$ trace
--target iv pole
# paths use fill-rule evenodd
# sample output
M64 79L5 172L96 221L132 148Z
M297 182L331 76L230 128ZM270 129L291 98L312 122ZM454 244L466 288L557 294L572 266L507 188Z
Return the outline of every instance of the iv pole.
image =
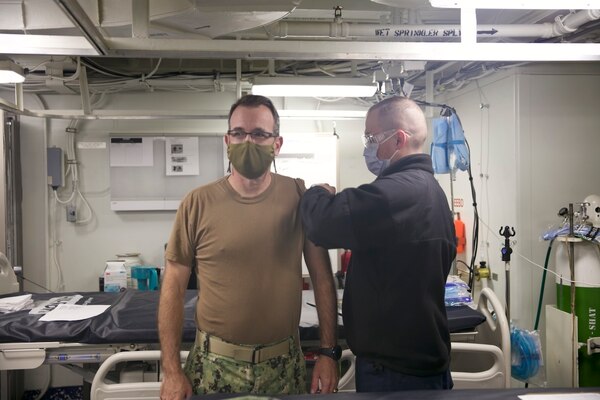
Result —
M507 319L510 324L510 264L512 249L510 246L510 237L515 237L515 232L514 227L505 226L504 229L501 227L498 233L505 238L505 243L503 248L501 249L502 259L505 263L505 270L506 288L505 292L506 302L506 313Z

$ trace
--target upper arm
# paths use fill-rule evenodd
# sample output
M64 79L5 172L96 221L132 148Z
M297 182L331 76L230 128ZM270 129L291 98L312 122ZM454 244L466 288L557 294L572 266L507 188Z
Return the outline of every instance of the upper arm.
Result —
M323 188L316 187L308 190L304 195L301 201L301 213L303 225L308 238L317 245L326 248L350 248L355 241L352 229L351 217L346 199L343 192L336 195L332 195Z
M355 188L346 189L336 195L331 195L324 190L318 189L311 189L307 191L302 200L301 205L302 219L308 236L315 244L328 248L342 248L353 249L359 246L364 247L376 246L380 242L382 237L392 236L395 230L390 207L388 200L380 188L372 184L368 184Z
M182 292L186 290L187 286L191 273L191 267L173 261L167 260L165 270L164 276L162 280L162 287L166 289L176 290Z
M198 230L198 221L200 217L200 204L196 197L188 194L181 203L177 211L167 246L165 250L165 257L167 261L185 266L189 269L193 264L194 257L196 256L196 245Z

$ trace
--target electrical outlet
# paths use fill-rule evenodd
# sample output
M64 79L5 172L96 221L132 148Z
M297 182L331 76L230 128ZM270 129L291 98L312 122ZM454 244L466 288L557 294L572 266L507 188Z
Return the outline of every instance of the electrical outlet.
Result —
M67 222L70 222L75 223L77 219L77 213L75 205L71 204L68 204L66 207L66 216Z

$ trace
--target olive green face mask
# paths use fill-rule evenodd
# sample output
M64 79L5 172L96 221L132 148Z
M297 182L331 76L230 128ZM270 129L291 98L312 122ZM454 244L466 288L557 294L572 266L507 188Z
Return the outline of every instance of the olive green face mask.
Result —
M274 145L259 145L249 141L246 141L241 143L229 144L227 150L227 154L230 161L236 170L243 176L249 179L256 179L265 173L274 159Z

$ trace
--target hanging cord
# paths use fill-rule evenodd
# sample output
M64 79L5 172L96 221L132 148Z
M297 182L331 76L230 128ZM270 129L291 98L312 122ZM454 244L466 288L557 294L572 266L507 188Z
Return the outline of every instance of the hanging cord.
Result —
M485 205L485 210L481 210L482 214L487 215L487 220L490 221L490 207L489 184L490 143L490 117L489 113L490 107L489 101L485 95L479 84L479 80L474 80L477 87L480 102L479 107L481 111L480 128L480 135L481 139L480 148L480 195L485 197L479 200ZM480 245L484 246L485 258L480 258L480 260L490 260L489 249L489 235L488 231L484 231L485 236L481 241ZM486 148L484 152L484 138L485 136ZM485 156L485 172L484 169L484 154Z
M50 293L55 293L55 292L33 281L20 274L21 275L17 275L17 278L30 283Z
M469 180L471 191L472 201L474 216L473 220L472 251L470 265L469 276L469 280L468 284L472 291L473 290L474 282L474 274L479 242L479 216L476 197L476 192L473 179L471 167L471 152L470 147L468 142L465 137L465 142L467 146L469 154L469 161L468 172Z
M57 238L57 231L56 227L57 223L56 218L56 211L58 204L55 196L54 198L53 206L50 208L51 230L51 241L53 261L55 265L57 272L58 281L56 287L56 292L62 292L65 288L63 277L62 267L58 259L58 250L61 243Z
M472 236L472 250L471 259L469 265L468 285L471 291L473 290L475 274L475 267L478 250L479 240L479 216L477 204L477 199L471 167L471 152L469 143L465 136L465 142L468 152L468 167L467 169L471 191L473 210L474 214ZM441 116L450 117L453 113L456 117L461 127L463 126L459 116L455 109L445 104L436 103L432 103L420 100L414 100L418 105L441 108Z
M541 312L543 301L545 285L546 278L548 269L548 265L554 239L552 239L549 243L545 258L544 267L541 284L538 304L535 323L534 326L534 330L538 329Z
M89 203L81 191L80 188L78 173L78 161L76 156L75 141L76 126L78 122L77 120L72 120L66 130L67 140L67 169L65 173L65 178L70 175L72 183L71 194L68 199L64 200L60 199L56 190L53 194L58 204L67 205L74 203L79 197L87 210L87 217L84 219L77 219L73 222L77 224L84 224L89 222L92 220L94 213Z
M465 136L465 142L468 152L468 167L467 169L469 182L471 191L472 203L474 216L473 220L472 241L472 248L469 272L468 286L473 292L475 273L475 268L479 243L479 215L478 210L477 197L472 172L471 149L468 141ZM455 109L447 106L445 107L448 111L455 114L461 127L463 126L461 121Z

